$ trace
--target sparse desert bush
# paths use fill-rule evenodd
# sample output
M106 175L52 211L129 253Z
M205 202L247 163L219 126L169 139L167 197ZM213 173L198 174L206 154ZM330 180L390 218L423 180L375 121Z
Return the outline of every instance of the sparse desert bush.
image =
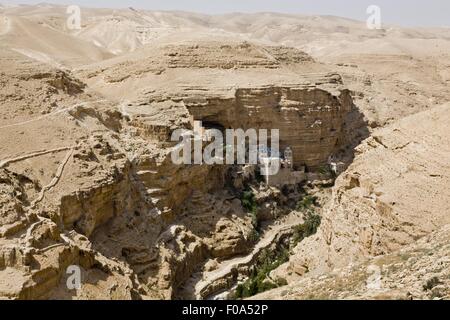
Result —
M305 219L304 223L299 225L294 228L294 234L292 240L293 245L295 248L295 246L306 238L316 233L319 227L321 222L321 218L319 215L312 211L308 211L305 215Z
M443 283L436 277L434 277L428 280L427 281L425 285L423 285L423 289L426 291L431 290L435 287Z
M251 217L253 226L257 229L259 224L257 213L258 213L258 208L253 191L249 190L250 191L245 191L243 192L241 200L242 206L246 209L248 213Z
M288 249L284 248L280 252L275 251L271 252L266 250L259 256L257 267L253 271L250 277L243 283L238 285L235 292L235 298L239 299L253 296L260 293L273 289L286 284L285 281L280 281L276 283L267 280L269 273L277 268L282 264L289 260L289 253Z
M336 178L336 174L331 168L329 165L327 165L320 167L318 170L319 173L323 175L329 176L333 178Z
M313 196L307 195L300 200L297 205L297 210L301 211L305 211L309 210L319 206L317 201L318 199L317 197Z

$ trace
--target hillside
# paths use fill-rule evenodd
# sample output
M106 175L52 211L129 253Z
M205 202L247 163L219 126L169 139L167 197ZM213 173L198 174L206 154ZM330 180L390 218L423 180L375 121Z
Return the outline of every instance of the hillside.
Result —
M387 26L381 30L368 30L363 22L331 16L307 16L272 13L211 15L183 12L158 12L133 9L103 9L81 8L81 30L69 30L65 6L43 5L0 6L0 299L228 299L254 296L264 299L380 299L449 299L448 277L450 206L450 33L448 29ZM279 129L281 151L290 150L291 158L273 184L263 178L258 165L176 164L171 157L175 143L170 136L178 129L191 130L201 121L205 130L248 129ZM82 280L80 288L67 288L69 266L81 268ZM381 268L381 288L366 285L375 265Z

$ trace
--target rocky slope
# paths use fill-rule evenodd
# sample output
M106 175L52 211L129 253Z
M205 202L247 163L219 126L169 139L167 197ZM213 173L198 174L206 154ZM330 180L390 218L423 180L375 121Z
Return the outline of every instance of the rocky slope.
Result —
M449 280L449 250L450 230L447 226L394 253L363 261L363 262L342 268L338 268L329 273L318 276L307 276L284 287L255 296L254 299L264 300L269 299L296 300L327 299L358 299L393 300L432 299L436 300L445 299L450 299Z
M292 281L306 273L321 274L356 263L369 257L378 256L399 252L403 247L414 243L419 239L440 229L450 223L448 199L449 167L450 154L449 143L450 132L448 126L450 105L445 105L406 118L389 127L377 131L357 148L357 154L354 161L343 175L337 179L333 192L332 200L324 210L321 227L316 235L306 240L296 247L290 261L275 272L277 276ZM443 255L447 252L442 248Z
M114 66L105 71L92 68L92 73L85 77L85 71L79 71L80 81L71 73L39 64L6 49L7 57L2 62L12 70L2 78L5 84L1 93L7 107L14 109L24 105L12 122L6 113L3 120L2 157L1 257L1 296L8 298L38 299L43 298L172 298L175 290L209 259L224 259L249 252L253 243L254 225L239 199L239 189L224 187L234 181L227 176L230 166L176 165L170 159L171 146L170 135L175 128L192 128L192 119L214 122L225 127L287 128L281 131L282 146L292 144L302 156L294 157L299 164L312 167L325 163L331 153L345 146L346 141L345 120L352 111L352 100L336 74L302 75L288 69L316 67L312 59L294 49L266 48L245 43L241 46L230 44L229 54L221 58L216 56L221 48L214 44L203 44L194 50L203 60L189 60L191 65L167 63L166 67L182 75L185 69L194 70L199 76L230 69L225 63L235 49L236 68L228 72L227 77L236 73L234 88L224 85L225 78L209 84L199 81L199 85L182 86L189 79L189 72L169 89L139 90L127 93L128 102L115 103L114 95L101 95L104 85L96 80L107 72L118 75L129 71ZM141 59L127 65L141 73L112 82L118 91L137 79L159 76L162 83L169 81L166 72L160 75L140 69ZM65 290L66 270L69 265L81 265L85 279L81 289L75 292ZM277 74L279 69L278 79L247 86L253 72ZM249 54L238 57L243 49L246 53L264 51L266 63L248 60ZM162 54L170 57L173 47L161 47ZM12 71L26 65L26 77ZM39 106L35 99L44 99L44 110L33 110ZM48 95L34 95L37 87ZM308 143L316 145L312 150L305 147ZM215 63L204 66L207 59ZM283 58L278 57L279 52L285 52ZM12 87L21 89L9 92Z
M287 280L288 286L263 295L269 298L448 298L447 278L449 205L449 104L449 37L446 29L411 30L394 27L371 32L358 22L339 18L270 14L210 16L189 13L149 12L136 10L82 9L82 30L67 30L65 6L39 5L0 8L0 297L8 299L138 299L205 298L244 279L259 253L278 244L304 216L294 210L306 187L331 195L321 210L322 222L317 234L301 242L292 250L290 260L272 272L270 277ZM215 128L280 128L281 146L293 148L295 167L307 167L306 184L279 189L263 187L252 170L234 166L176 165L170 160L171 134L177 128L192 129L194 119ZM383 291L365 291L364 281L369 264L388 265L382 276ZM75 265L82 269L82 288L67 290L68 267ZM344 164L334 186L326 166L330 156ZM260 222L256 221L245 195L252 186Z

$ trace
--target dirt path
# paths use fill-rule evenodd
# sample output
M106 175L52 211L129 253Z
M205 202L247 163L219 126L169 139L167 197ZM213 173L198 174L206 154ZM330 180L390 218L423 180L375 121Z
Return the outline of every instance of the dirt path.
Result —
M259 241L248 255L235 258L221 262L216 269L210 272L200 273L195 274L185 283L183 292L187 298L205 299L211 296L229 288L223 288L223 283L227 283L226 279L232 277L240 268L252 265L263 250L269 247L281 237L291 232L294 227L304 222L301 214L297 212L291 212L291 213L271 226L262 236Z
M106 100L97 100L95 101L91 101L80 103L75 104L69 107L64 108L48 114L37 117L32 119L17 123L7 125L0 127L0 130L17 126L21 126L34 122L38 121L57 115L74 109L80 107L82 107L88 104L93 103L102 102Z
M5 167L12 163L17 162L44 155L52 153L56 153L73 149L75 147L71 146L69 147L65 147L53 149L38 151L24 155L13 158L2 160L0 160L0 169Z
M72 155L74 150L75 149L71 148L66 155L64 159L61 163L56 172L53 179L52 180L49 184L43 187L40 193L38 198L32 202L31 207L32 208L34 208L38 203L42 201L44 197L46 192L50 190L55 186L57 185L63 173L65 167Z

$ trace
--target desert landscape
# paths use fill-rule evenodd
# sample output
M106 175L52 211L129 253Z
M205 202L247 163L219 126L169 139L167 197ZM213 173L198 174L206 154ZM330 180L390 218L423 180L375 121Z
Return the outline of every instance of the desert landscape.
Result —
M209 15L189 12L81 8L81 28L68 28L67 6L43 4L35 5L0 5L0 299L124 299L128 300L299 299L450 299L450 28L408 28L391 25L371 31L364 22L331 16L313 16L270 13ZM199 120L205 129L278 129L285 165L278 175L265 180L256 164L175 164L170 157L175 144L171 137L176 129L192 130ZM72 270L80 270L80 283L74 280Z

